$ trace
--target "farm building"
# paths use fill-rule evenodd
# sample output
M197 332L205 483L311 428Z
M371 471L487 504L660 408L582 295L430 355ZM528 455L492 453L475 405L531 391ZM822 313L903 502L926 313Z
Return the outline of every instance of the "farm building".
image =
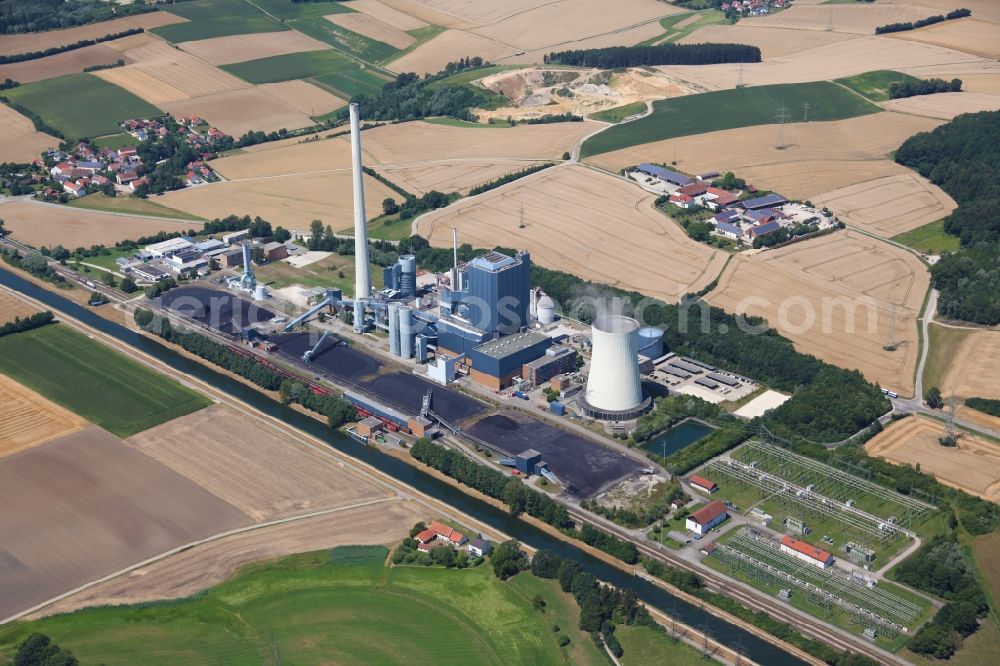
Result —
M737 240L743 237L743 230L740 226L726 222L718 222L715 229L718 234L732 239Z
M689 479L689 483L697 490L708 493L715 493L718 489L717 484L699 475L692 475Z
M803 541L795 539L788 535L784 535L781 540L780 547L780 551L819 568L824 569L833 565L833 556L828 552L815 547Z
M776 193L772 193L764 196L746 200L737 203L736 205L741 207L748 211L772 208L789 203L787 199L781 195Z
M688 516L685 525L688 530L700 536L705 534L714 527L728 518L728 514L724 503L720 501L716 500Z
M488 541L479 538L475 538L470 540L467 547L470 554L479 557L483 557L491 551L492 547Z
M689 176L654 165L647 163L641 163L636 169L636 171L655 178L667 183L681 187L693 183L695 179Z

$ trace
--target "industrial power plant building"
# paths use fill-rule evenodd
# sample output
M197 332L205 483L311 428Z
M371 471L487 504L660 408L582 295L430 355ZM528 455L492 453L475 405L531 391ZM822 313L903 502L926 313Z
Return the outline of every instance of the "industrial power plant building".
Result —
M626 421L636 418L650 407L651 398L643 398L638 359L639 335L639 323L634 319L622 316L603 316L596 319L592 326L592 350L591 365L582 406L585 413L595 419L614 421Z
M513 378L522 376L523 365L544 355L552 343L551 338L535 331L523 331L487 342L472 349L469 355L472 367L470 375L472 380L495 391L511 386Z

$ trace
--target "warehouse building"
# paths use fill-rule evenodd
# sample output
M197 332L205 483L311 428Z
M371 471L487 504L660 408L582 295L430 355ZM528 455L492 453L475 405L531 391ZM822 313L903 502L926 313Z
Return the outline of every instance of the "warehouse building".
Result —
M524 365L545 355L546 351L551 345L551 338L534 331L525 331L487 342L472 349L469 355L472 369L470 375L472 380L495 391L511 386L514 377L521 376Z

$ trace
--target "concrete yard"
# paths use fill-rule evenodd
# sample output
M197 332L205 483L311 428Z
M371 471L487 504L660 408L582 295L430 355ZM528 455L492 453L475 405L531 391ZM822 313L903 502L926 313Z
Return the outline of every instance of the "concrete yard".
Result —
M735 415L744 418L750 419L762 416L768 411L779 406L788 400L790 396L769 389L760 395L756 397L735 411Z
M467 429L470 434L497 447L509 455L513 456L532 448L542 454L542 459L572 494L581 498L590 498L629 476L637 473L643 469L642 465L624 454L580 435L569 432L519 413L508 410L482 419Z
M181 315L195 320L220 332L228 334L239 334L242 327L255 323L268 321L275 317L275 313L256 303L226 291L196 287L182 287L173 289L158 299L158 304Z
M240 510L101 429L92 427L2 459L0 468L0 570L0 621L50 598L166 550L212 535L250 524L252 519Z

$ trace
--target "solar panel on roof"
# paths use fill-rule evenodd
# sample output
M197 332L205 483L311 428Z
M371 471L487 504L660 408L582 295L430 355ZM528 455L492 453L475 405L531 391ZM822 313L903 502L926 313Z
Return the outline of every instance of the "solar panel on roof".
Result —
M734 387L739 385L738 381L730 377L720 374L716 373L712 373L708 375L709 379L717 381L728 386Z
M671 363L671 367L675 367L682 370L689 372L693 374L700 374L703 372L703 368L693 364L684 361L678 360L672 360Z
M718 383L708 379L704 378L699 378L695 380L695 383L710 389L715 389L719 387Z
M662 370L664 373L684 379L687 379L691 377L691 375L681 370L677 369L672 366L668 366Z
M686 357L682 357L683 361L705 369L711 371L715 370L715 367L691 358Z

